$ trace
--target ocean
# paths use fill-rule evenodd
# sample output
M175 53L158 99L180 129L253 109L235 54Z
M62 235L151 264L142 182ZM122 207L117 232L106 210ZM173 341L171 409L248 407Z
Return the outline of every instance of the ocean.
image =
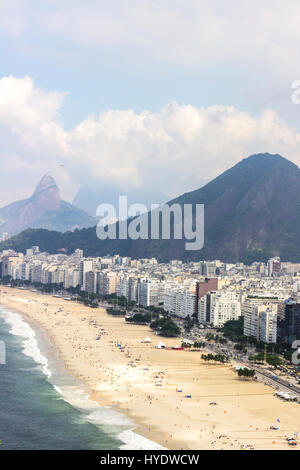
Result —
M124 415L109 407L101 407L90 400L84 389L83 385L67 372L61 363L57 354L46 335L39 329L26 322L21 315L0 305L0 341L4 341L6 348L6 365L0 365L0 450L115 450L119 449L134 450L163 449L159 445L142 437L134 432L134 424Z

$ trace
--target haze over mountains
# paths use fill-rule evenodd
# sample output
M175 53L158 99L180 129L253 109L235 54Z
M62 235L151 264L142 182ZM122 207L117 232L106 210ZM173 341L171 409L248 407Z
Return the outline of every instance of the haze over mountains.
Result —
M95 216L97 208L100 203L108 203L118 207L119 199L120 195L126 195L128 199L128 205L139 203L144 205L150 208L151 204L161 204L167 202L168 198L165 193L143 189L135 189L128 191L120 191L120 189L114 186L99 183L98 185L84 186L80 187L72 203L77 207L83 210L92 216Z
M28 228L42 228L64 232L68 230L73 230L76 228L90 227L95 225L95 219L83 211L61 199L59 189L51 176L46 175L40 181L31 197L24 200L18 201L0 209L0 232L7 232L12 235L16 234Z
M135 258L156 257L161 261L167 261L171 259L195 260L204 259L219 259L226 262L245 261L243 262L265 261L270 257L276 255L287 261L300 261L300 170L296 165L279 155L257 154L243 160L200 189L183 195L168 203L191 204L205 204L205 247L199 251L185 251L185 240L110 240L100 241L96 236L95 227L65 234L43 230L29 230L0 245L0 249L9 248L22 251L33 245L39 245L42 250L52 253L62 250L70 253L77 248L83 248L85 256L102 256L108 254L118 254Z

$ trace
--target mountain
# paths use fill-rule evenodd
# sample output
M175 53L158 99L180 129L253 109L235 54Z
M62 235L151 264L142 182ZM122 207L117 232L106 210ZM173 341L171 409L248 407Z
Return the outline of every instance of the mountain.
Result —
M0 249L11 248L22 251L32 245L40 245L41 249L53 253L61 249L71 252L76 248L82 248L86 256L98 256L117 253L135 258L144 257L156 257L161 261L167 261L171 259L195 260L204 259L218 259L228 262L242 261L248 263L255 261L265 261L272 256L280 256L283 260L300 262L300 170L296 165L279 155L257 154L243 160L200 189L183 195L168 203L191 204L205 204L205 247L199 251L185 251L185 240L110 240L100 241L96 236L95 228L65 234L43 231L27 231L0 245Z
M89 227L95 225L95 220L83 211L68 203L60 199L59 189L51 176L46 175L41 180L30 198L13 203L1 209L0 210L0 232L7 232L10 234L16 234L28 228L43 228L51 230L62 231L72 230L78 228Z
M169 198L161 192L142 189L135 189L125 192L114 186L108 185L103 185L99 183L97 186L93 185L88 187L86 186L81 186L78 191L73 201L73 205L83 210L92 216L95 216L97 208L101 203L108 203L118 207L119 195L126 195L128 199L128 206L136 203L143 204L150 209L151 204L158 204L165 203Z

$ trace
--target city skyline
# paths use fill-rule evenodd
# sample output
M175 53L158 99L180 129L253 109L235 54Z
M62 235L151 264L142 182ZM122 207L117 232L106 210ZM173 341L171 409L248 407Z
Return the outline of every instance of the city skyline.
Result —
M0 0L0 394L0 450L26 452L31 464L40 462L40 450L57 459L51 451L65 451L78 463L124 465L134 469L139 464L200 464L201 451L293 450L299 446L300 350L300 8L299 0L110 0Z

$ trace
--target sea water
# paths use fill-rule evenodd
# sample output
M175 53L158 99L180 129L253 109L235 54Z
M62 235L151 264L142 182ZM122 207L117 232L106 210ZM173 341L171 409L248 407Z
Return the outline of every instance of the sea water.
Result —
M66 371L49 340L41 330L30 324L19 314L5 307L0 306L0 340L6 344L6 364L0 366L0 450L35 450L89 450L140 449L145 450L162 449L159 445L142 437L134 432L134 424L124 415L109 407L102 407L91 401L82 384Z

